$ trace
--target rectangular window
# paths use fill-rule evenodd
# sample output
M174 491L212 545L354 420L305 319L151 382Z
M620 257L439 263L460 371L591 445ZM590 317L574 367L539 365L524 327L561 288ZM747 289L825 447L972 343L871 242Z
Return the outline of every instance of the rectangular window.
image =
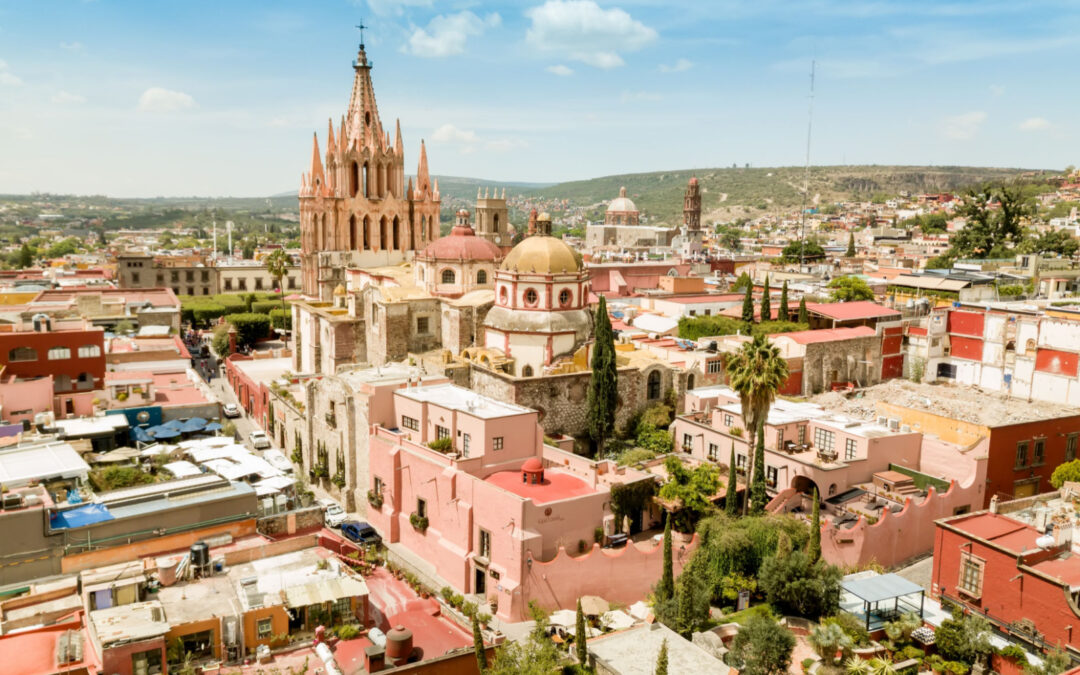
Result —
M747 456L743 454L736 454L736 470L745 470L747 463Z
M450 438L450 430L447 428L436 424L436 438L439 439Z
M406 429L413 430L415 431L419 429L419 424L417 419L407 416L403 415L401 419L401 426Z
M295 278L293 277L288 277L287 280L287 287L290 289L295 289Z
M185 280L189 283L193 283L194 281L195 276L194 275L194 271L190 270L188 270L185 274Z
M696 310L689 310L689 316L694 317L692 316L696 316Z
M202 294L205 295L209 295L209 288L207 287L203 287L202 290Z
M784 432L783 428L778 428L776 435L776 449L783 449L784 445Z
M725 413L723 420L724 426L729 427L733 426L733 415Z
M224 281L224 288L226 291L230 291L234 289L233 288L232 278L226 278Z
M503 450L504 441L503 437L493 437L493 450Z
M49 349L47 355L49 360L71 359L71 352L70 348L64 347L56 347Z
M174 270L170 272L170 282L175 283L179 282L179 272Z
M766 465L766 483L767 487L774 488L777 486L778 476L778 468Z
M373 492L377 495L382 495L383 488L384 484L381 478L376 476L373 480Z
M719 447L716 443L709 443L708 448L708 459L714 461L718 461Z
M261 640L268 639L272 634L273 625L272 624L272 618L269 617L262 619L257 621L257 639Z
M1076 459L1077 455L1078 440L1080 440L1080 434L1072 433L1067 436L1065 447L1065 461L1071 461Z
M427 517L426 504L426 500L419 498L417 500L417 508L416 512L419 517Z
M711 314L711 309L705 309L704 311L704 315L706 316L710 316Z
M246 278L239 278L238 281L238 286L239 290L247 290L247 282Z
M1046 439L1036 439L1034 442L1033 465L1041 465L1045 463L1045 449Z
M262 277L259 277L255 279L255 289L258 290L262 290L264 287L264 281Z
M429 330L429 317L417 317L417 334L428 334Z
M960 591L974 598L981 598L982 585L983 581L983 573L985 561L975 556L968 552L961 552L961 559L960 576L958 586Z
M819 427L815 429L814 438L815 445L818 451L827 452L833 451L835 442L835 435L833 431Z
M137 272L135 272L131 274L132 283L136 284L140 283L140 274Z
M1022 468L1028 466L1028 453L1029 445L1028 441L1022 441L1017 443L1015 462L1015 468Z
M723 362L719 360L707 362L707 372L710 374L717 374L723 372Z
M857 444L855 439L849 438L845 440L845 460L851 460L855 459L856 455L856 450Z
M691 450L693 438L691 434L684 434L683 439L682 446L683 450L688 452Z
M481 529L479 531L479 548L478 552L479 556L490 560L491 556L491 533L485 530Z
M469 454L470 443L471 437L469 433L464 433L462 439L462 449L463 457L468 458Z
M806 426L801 424L798 428L798 443L800 446L805 445L806 441Z
M205 270L201 271L201 281L204 282L208 282L209 280L209 271Z

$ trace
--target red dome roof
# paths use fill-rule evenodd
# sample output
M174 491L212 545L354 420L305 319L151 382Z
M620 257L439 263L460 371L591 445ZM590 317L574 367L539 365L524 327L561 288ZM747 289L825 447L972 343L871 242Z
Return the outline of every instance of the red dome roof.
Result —
M449 235L439 238L427 246L418 257L424 259L457 260L482 260L499 261L503 256L501 249L492 242L481 237L477 237L472 227L458 225L453 227Z
M521 470L524 472L534 473L543 471L543 464L541 460L535 457L533 457L526 460L523 464Z

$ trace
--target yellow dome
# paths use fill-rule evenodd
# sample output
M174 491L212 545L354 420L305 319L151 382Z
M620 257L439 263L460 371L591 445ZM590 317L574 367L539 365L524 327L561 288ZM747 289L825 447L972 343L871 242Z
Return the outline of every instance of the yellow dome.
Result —
M346 290L343 285L339 284L333 291L333 295L338 297L346 295Z
M553 274L576 273L582 270L582 260L580 254L562 240L549 236L532 236L526 238L511 250L501 265L501 269L523 273Z

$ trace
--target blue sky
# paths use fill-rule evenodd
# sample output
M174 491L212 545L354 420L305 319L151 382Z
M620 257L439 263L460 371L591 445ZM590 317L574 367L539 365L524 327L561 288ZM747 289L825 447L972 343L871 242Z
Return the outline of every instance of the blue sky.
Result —
M328 117L339 118L348 102L360 19L367 25L366 42L384 126L401 118L409 173L415 170L420 138L426 139L432 173L506 180L555 182L617 173L732 165L801 165L804 158L810 61L818 60L812 162L816 164L951 164L1061 168L1076 161L1076 52L1080 38L1080 9L1075 1L969 2L786 0L556 0L498 3L440 0L380 0L153 2L142 0L0 0L0 192L52 191L130 196L207 195L258 196L295 189L309 159L312 130L324 140Z

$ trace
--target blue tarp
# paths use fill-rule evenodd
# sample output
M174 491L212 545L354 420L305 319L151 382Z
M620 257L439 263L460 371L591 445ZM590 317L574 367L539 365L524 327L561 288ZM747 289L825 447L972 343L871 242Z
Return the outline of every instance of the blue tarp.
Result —
M150 443L154 440L147 432L144 428L136 427L132 430L132 434L136 441L144 443Z
M178 430L184 433L192 433L202 431L207 423L206 419L198 417L194 417L183 423Z
M161 427L168 428L179 431L183 428L184 423L179 420L171 420L160 425Z
M150 427L145 432L155 440L159 440L175 438L181 435L180 431L174 427L171 427L168 424L155 427Z
M222 425L216 422L212 422L207 424L203 430L203 431L207 432L218 431L222 429Z
M113 515L108 511L107 507L101 504L89 504L84 506L56 513L50 523L52 530L82 527L114 519Z

